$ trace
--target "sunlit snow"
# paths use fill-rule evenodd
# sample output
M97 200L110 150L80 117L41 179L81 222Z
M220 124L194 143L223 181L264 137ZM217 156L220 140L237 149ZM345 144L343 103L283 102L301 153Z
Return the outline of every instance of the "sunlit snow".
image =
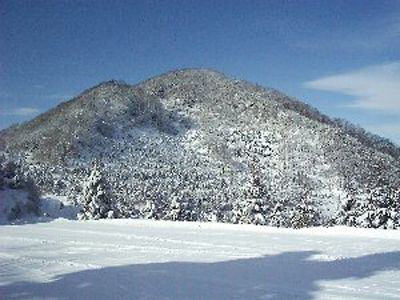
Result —
M51 222L20 225L0 226L0 298L5 299L214 299L400 299L400 234L396 231L389 231L347 228L343 227L305 229L299 230L272 228L263 226L141 220L70 221L59 219Z

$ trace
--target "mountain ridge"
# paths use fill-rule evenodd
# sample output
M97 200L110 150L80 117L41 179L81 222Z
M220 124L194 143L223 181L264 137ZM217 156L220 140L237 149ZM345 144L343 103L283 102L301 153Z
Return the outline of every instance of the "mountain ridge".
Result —
M32 120L11 127L15 128L23 126L27 124L32 124L34 120L47 118L47 114L55 111L74 102L78 98L96 90L111 87L139 88L144 85L172 75L188 72L195 72L204 76L208 76L212 74L237 82L241 82L256 89L275 94L281 99L283 106L287 109L295 111L305 116L330 125L336 126L346 131L346 133L356 137L366 143L371 144L379 150L389 154L396 158L400 158L400 148L388 139L369 132L361 127L350 122L344 119L330 117L322 113L312 106L293 97L287 96L278 90L271 88L266 88L248 81L235 79L232 77L228 77L222 73L216 70L207 68L187 68L170 71L139 82L135 84L129 84L122 80L111 79L103 81L96 85L85 90L78 95L41 114ZM9 127L0 131L0 134L8 131Z

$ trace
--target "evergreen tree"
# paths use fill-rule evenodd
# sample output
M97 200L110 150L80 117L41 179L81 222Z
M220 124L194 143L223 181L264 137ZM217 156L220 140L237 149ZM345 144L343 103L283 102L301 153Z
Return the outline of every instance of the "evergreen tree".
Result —
M269 225L277 227L286 227L286 223L285 220L286 220L284 212L284 207L281 203L277 203L272 210L272 211L269 217Z
M87 181L84 187L83 194L83 201L82 205L83 207L80 219L92 219L111 218L114 216L114 212L111 208L111 204L110 197L106 184L105 180L101 172L99 164L97 162L93 164L93 168Z
M142 216L146 219L157 219L156 209L156 205L155 205L154 201L150 200L148 200L147 199L146 204L141 213L142 213Z
M319 210L315 207L307 194L306 194L301 197L300 201L294 208L290 217L291 227L296 228L296 229L306 227L315 226L319 225L320 218L320 214Z
M266 223L265 217L267 210L266 201L268 197L265 186L262 184L260 176L257 171L252 171L250 181L245 188L245 194L246 200L240 204L245 205L242 208L242 213L240 217L240 223L244 223L260 225L265 225Z
M181 204L182 203L178 202L177 197L173 197L170 205L168 214L167 215L167 219L175 221L180 220L181 214Z

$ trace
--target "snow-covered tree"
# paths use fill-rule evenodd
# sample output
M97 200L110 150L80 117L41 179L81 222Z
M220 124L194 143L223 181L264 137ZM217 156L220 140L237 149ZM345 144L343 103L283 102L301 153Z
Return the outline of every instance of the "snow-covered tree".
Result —
M92 219L111 218L114 216L114 212L111 207L111 202L109 192L107 188L105 180L101 172L100 168L99 163L95 162L93 166L92 170L83 190L83 195L82 212L80 215L80 219Z
M240 214L239 222L244 223L260 225L265 225L266 223L265 217L267 210L267 206L266 204L269 197L259 175L257 171L252 171L251 175L250 180L246 186L244 191L245 199L244 201L239 202L239 207Z
M367 197L347 197L343 202L338 212L336 219L336 223L351 226L370 228L396 229L400 226L398 210L398 201L395 200L399 198L398 192L394 190L385 190L380 187L370 190Z
M355 214L353 210L354 207L356 203L356 200L352 197L348 196L344 198L343 198L338 209L335 219L336 224L342 225L355 226L356 222Z
M170 204L169 211L166 217L167 219L175 221L180 219L181 211L181 205L179 201L178 203L177 197L173 197L171 202Z
M290 217L291 227L296 228L301 228L306 227L315 226L319 225L320 219L320 212L308 197L306 194L294 208Z
M146 219L157 219L156 208L156 206L154 202L155 201L147 200L145 206L141 212L142 216Z
M270 214L268 222L269 222L269 225L277 227L286 227L286 220L284 212L284 207L281 203L277 203L272 210L272 211Z

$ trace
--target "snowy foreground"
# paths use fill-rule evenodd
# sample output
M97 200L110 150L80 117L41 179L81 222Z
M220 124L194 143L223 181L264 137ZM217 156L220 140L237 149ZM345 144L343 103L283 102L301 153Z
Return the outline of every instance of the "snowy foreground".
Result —
M52 222L21 225L0 225L0 299L165 299L400 299L400 231L365 230L339 227L296 230L240 225L166 222L161 221L114 220L79 222L60 219Z

